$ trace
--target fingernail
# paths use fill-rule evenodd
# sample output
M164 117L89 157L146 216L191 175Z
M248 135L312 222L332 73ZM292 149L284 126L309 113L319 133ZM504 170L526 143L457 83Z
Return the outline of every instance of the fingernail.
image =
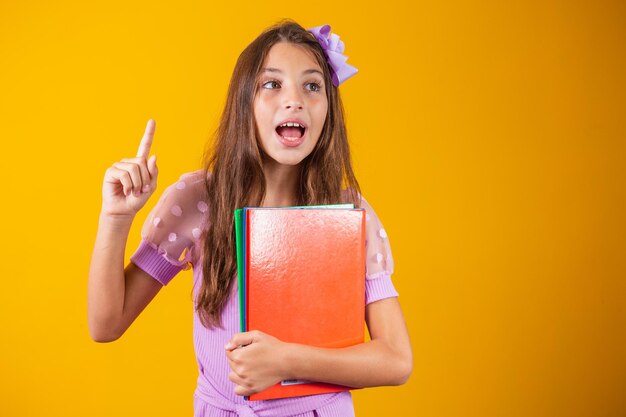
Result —
M142 190L143 192L147 192L150 188L150 186L151 185L148 184L144 185L144 186Z
M229 342L223 347L228 350L229 349L231 349L235 346L231 343Z

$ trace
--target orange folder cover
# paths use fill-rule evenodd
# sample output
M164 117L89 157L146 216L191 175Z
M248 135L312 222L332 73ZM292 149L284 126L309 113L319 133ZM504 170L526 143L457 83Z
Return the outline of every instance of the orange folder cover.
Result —
M359 209L246 208L245 212L246 256L246 329L251 330L260 330L283 341L328 348L341 348L364 342L365 292L365 210ZM248 400L262 400L336 392L354 388L324 383L297 381L283 381L259 393L249 396Z

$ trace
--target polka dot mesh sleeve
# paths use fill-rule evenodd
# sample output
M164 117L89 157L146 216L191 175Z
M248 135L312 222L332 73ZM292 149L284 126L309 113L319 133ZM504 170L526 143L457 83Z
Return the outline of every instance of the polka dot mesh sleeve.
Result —
M394 262L392 256L389 238L380 220L371 206L362 196L361 199L361 207L366 210L366 304L380 299L398 296L391 280L391 276L394 271Z
M207 203L199 197L199 192L202 188L202 177L197 175L197 170L196 173L183 174L177 182L167 187L145 221L141 231L142 240L136 252L131 256L130 260L165 286L180 270L187 270L191 268L193 246L200 235L201 215L207 211Z

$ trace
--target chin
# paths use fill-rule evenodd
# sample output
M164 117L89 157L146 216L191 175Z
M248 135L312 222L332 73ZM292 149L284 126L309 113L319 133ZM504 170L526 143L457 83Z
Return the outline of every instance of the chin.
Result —
M291 155L280 152L277 152L270 154L263 152L263 156L262 158L265 164L276 166L298 166L308 155L304 155L300 152L296 154L292 153Z
M276 163L277 165L290 166L296 166L300 164L304 159L305 158L274 158L270 157L269 159Z

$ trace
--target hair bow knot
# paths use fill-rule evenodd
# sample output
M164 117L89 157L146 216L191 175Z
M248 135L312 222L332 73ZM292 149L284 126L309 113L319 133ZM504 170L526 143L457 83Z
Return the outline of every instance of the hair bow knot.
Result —
M332 34L330 26L326 24L308 29L316 38L324 50L328 62L332 70L331 72L332 82L335 87L337 87L346 80L354 75L358 72L357 68L346 63L347 58L343 53L345 46L337 34Z

